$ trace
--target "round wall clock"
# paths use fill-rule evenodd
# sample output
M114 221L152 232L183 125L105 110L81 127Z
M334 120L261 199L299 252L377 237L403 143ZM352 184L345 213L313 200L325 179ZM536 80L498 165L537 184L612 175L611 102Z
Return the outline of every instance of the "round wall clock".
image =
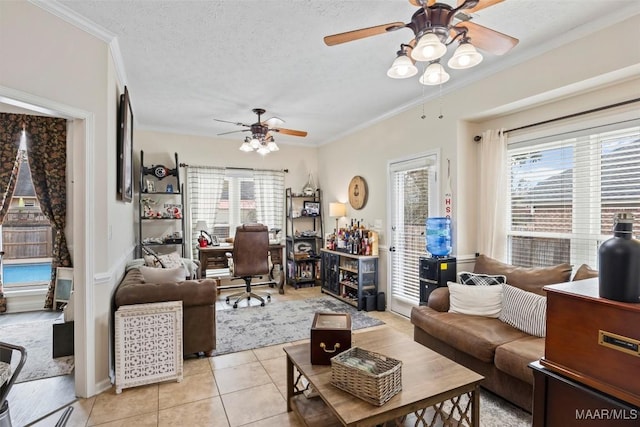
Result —
M357 210L362 209L365 205L367 201L367 185L365 180L360 176L354 176L350 182L348 192L349 190L349 202L352 207Z

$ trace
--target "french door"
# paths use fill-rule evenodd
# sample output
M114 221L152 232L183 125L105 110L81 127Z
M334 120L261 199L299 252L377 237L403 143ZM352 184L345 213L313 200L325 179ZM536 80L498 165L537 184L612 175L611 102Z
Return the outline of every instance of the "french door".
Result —
M438 157L437 152L389 163L389 176L388 197L390 209L389 215L390 221L389 258L390 310L409 317L412 307L419 304L419 256L426 254L425 225L428 216L435 216L438 211L438 196L437 173Z

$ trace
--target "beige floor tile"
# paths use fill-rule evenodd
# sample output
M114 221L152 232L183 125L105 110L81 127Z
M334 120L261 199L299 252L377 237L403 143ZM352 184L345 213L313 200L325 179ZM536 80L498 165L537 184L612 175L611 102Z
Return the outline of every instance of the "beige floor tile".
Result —
M255 362L258 360L253 351L247 350L248 351L237 352L209 358L210 365L214 371L221 369L225 369L230 367L237 366L249 363Z
M250 388L259 385L267 384L271 382L271 378L263 367L261 363L256 361L251 363L218 370L215 371L215 379L219 390L222 395L244 389Z
M274 383L286 383L286 356L283 351L283 355L277 358L269 359L261 361L262 364L265 369Z
M274 417L272 417L258 421L244 425L243 427L304 427L304 425L293 412L287 412L289 413L280 414Z
M158 424L158 415L157 411L152 413L144 414L131 417L110 422L98 425L101 427L129 427L133 426L138 427L156 427Z
M281 344L252 350L256 356L258 360L264 360L281 357L285 355L283 348L289 344L285 344Z
M253 422L266 419L286 412L286 401L273 383L263 385L238 391L233 393L225 394L221 396L231 427L244 425Z
M168 382L159 385L159 409L164 409L191 402L213 397L219 395L212 372L210 371L207 373L203 373L186 377L184 377L182 382Z
M94 403L97 397L93 397L88 399L80 399L72 404L73 409L67 422L66 427L83 427L86 425ZM54 427L59 420L66 408L65 407L46 418L32 425L35 427Z
M97 396L87 425L92 426L148 413L157 413L158 409L158 384L143 386L124 389L121 394L115 394L115 386L107 391L102 393Z
M221 399L217 396L212 398L202 400L159 411L158 418L158 427L168 426L172 427L181 426L197 427L201 426L214 427L228 427L229 425Z
M183 377L205 373L211 373L212 369L208 358L204 357L199 358L193 357L183 360Z

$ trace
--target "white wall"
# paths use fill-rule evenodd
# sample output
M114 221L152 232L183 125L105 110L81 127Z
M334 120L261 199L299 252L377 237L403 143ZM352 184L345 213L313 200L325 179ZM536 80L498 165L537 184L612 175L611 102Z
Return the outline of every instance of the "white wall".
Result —
M66 112L62 116L74 120L72 126L73 164L71 169L73 200L73 236L76 302L80 316L76 315L76 394L89 397L101 388L109 386L108 369L109 316L111 305L111 294L122 273L124 260L131 251L135 240L133 229L133 204L126 204L116 201L115 180L117 85L109 45L27 1L0 2L0 55L3 59L0 80L1 95L16 93L23 98L39 100L52 110ZM121 232L110 237L109 228L117 223ZM85 220L87 211L91 215Z
M370 222L380 218L387 229L387 164L389 160L403 158L434 149L441 149L440 175L446 173L447 158L451 160L452 180L455 213L453 218L454 252L458 257L471 257L476 251L476 210L482 208L482 202L476 199L477 189L476 147L472 137L489 128L516 126L580 111L610 103L638 97L638 85L631 82L614 90L611 85L640 74L640 51L635 41L635 48L613 49L622 40L638 40L640 36L640 16L635 16L625 21L491 76L424 105L426 119L421 119L423 106L418 106L361 131L320 147L318 159L323 179L321 183L326 199L346 200L347 185L352 176L361 175L368 181L370 197L366 207L355 214L349 209L348 215L356 215ZM386 274L380 275L383 290L387 287ZM579 98L568 99L577 93L585 94ZM416 94L423 89L416 83ZM385 263L384 252L380 262ZM441 110L444 118L438 118ZM442 192L444 182L440 180ZM608 89L596 90L604 86Z

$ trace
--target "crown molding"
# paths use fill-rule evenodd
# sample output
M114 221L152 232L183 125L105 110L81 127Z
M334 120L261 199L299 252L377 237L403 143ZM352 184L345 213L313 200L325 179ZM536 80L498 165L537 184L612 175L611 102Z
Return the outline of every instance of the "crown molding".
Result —
M124 86L127 82L126 72L119 45L118 39L116 35L60 3L54 0L27 0L32 4L48 12L87 33L94 36L108 44L115 68L118 81Z

